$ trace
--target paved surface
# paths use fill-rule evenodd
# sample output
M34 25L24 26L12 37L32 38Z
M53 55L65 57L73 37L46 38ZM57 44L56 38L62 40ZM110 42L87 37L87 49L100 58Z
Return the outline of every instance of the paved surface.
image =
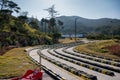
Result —
M37 50L33 50L29 53L31 57L38 61L39 61L39 57L37 53L38 49ZM43 80L55 80L47 74L43 71Z
M59 48L61 49L57 49L56 51L61 53L62 54L69 56L74 57L78 59L81 59L85 61L89 61L93 63L102 64L100 65L108 66L118 69L118 67L110 65L109 65L102 63L91 60L83 58L78 57L73 55L64 53L62 50L64 48Z
M42 65L46 66L47 68L49 68L50 70L55 71L56 73L59 74L61 77L65 78L66 80L82 80L80 77L78 77L70 73L67 71L47 61L48 60L42 59ZM39 62L39 57L37 53L38 49L35 50L33 50L29 53L31 57ZM43 78L43 80L46 80ZM50 80L50 79L47 79L47 80ZM44 53L45 55L46 53ZM43 76L44 77L44 76Z
M97 72L81 66L75 64L64 60L59 58L52 55L47 52L48 49L45 49L41 51L43 54L51 58L57 60L55 61L59 61L61 62L68 65L69 66L71 66L79 70L86 72L86 73L91 74L98 77L96 78L99 80L120 80L120 74L115 72L114 71L115 75L115 76L112 77L101 73ZM46 60L42 58L42 65L46 66L48 68L53 71L57 74L66 79L67 80L84 80L80 77L76 76L73 74L61 68ZM90 61L91 62L100 64L105 65L116 68L120 68L118 67L114 67L116 66L109 65L102 63L101 63L94 61L82 58L72 55L65 53L61 50L64 48L60 48L55 50L59 52L62 54L63 54L77 58L79 58L86 61ZM39 62L39 57L37 53L37 51L40 49L36 49L34 50L33 50L29 53L32 58ZM55 80L53 79L48 75L45 73L43 75L43 80ZM79 53L73 52L73 47L69 48L68 47L67 51L72 52L76 54L80 54ZM54 49L50 50L50 52L52 52L54 54L59 55L52 50ZM81 54L79 55L86 56L88 55ZM97 58L95 59L99 59L101 58ZM89 55L88 57L90 57ZM95 58L94 56L93 58ZM86 42L87 44L87 41Z
M101 73L98 74L98 72L97 73L95 73L95 71L93 71L91 72L91 71L82 68L79 68L84 71L85 70L85 72L89 73L89 74L91 73L91 74L96 75L98 79L98 80L120 80L120 73L113 72L115 73L115 76L111 77L111 76L105 75L104 74L100 76ZM71 56L70 54L65 53L62 51L63 48L58 49L56 51L57 51L63 54L65 54ZM100 63L99 64L103 64L103 65L111 66L106 64ZM87 60L82 58L79 59ZM88 61L91 61L92 62L92 60L88 60ZM70 50L69 51L72 52ZM73 56L72 56L73 57ZM94 62L94 61L93 61ZM113 67L114 67L114 66ZM96 74L97 74L97 75Z
M79 70L81 70L90 74L97 76L98 80L108 80L106 79L111 80L117 80L117 78L115 76L114 79L112 79L113 77L100 73L86 68L75 64L69 62L55 57L49 54L45 54L48 55L50 57L60 61L66 64L75 68ZM57 53L53 52L53 50L49 51L55 54ZM47 53L45 51L47 50L44 50L44 53Z
M111 62L118 63L120 62L118 62L108 60L95 57L90 56L83 54L78 53L73 51L73 48L75 47L71 47L71 48L66 49L66 51L71 52L78 55L89 57L96 59L98 59Z
M43 80L55 80L53 78L43 71Z

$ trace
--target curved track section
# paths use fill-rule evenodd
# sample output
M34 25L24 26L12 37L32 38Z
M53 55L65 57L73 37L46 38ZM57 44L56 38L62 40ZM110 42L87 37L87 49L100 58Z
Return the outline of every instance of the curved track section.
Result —
M120 68L117 68L117 69L115 68L116 70L114 71L113 72L115 73L115 76L114 77L110 77L105 79L105 80L119 80L120 77L119 77L120 76L120 73L118 73L119 71L116 71L118 69L119 70ZM56 52L56 54L64 54L64 56L69 58L68 56L70 56L71 57L71 55L70 54L65 53L62 51L62 48L54 50L54 52ZM110 65L105 64L106 66L108 66L106 67L107 70L107 67L109 67ZM85 59L82 60L86 63L86 60ZM90 59L89 62L93 62ZM67 56L65 56L66 54ZM114 69L113 67L112 69ZM74 58L71 58L74 59ZM63 55L62 55L63 56ZM73 57L73 56L72 56ZM80 58L81 59L81 58ZM79 60L78 61L79 61ZM101 63L100 63L101 64ZM100 67L100 66L99 66ZM111 70L110 70L111 71ZM98 76L97 76L98 77ZM98 80L99 80L99 79Z
M51 52L49 49L48 51L49 53L54 56L65 60L75 64L89 69L97 72L105 74L110 76L114 76L115 74L111 71L107 71L109 70L104 69L94 66L84 63L77 61L73 59L70 59L55 53L52 49Z
M96 57L90 56L83 54L75 52L73 50L74 47L70 47L72 48L65 48L64 47L63 52L65 52L72 55L78 56L82 58L84 58L95 61L106 64L118 67L120 67L120 63L118 62L109 60L103 59Z
M110 80L114 80L116 78L112 79L110 79L114 76L110 76L102 74L92 70L86 68L75 64L67 61L54 56L53 56L46 51L48 50L43 50L42 52L46 54L44 55L47 55L52 58L58 61L63 62L63 63L73 67L79 70L81 70L90 74L97 76L97 79L100 80L104 80L109 79ZM51 53L55 54L57 54L52 51L54 50L50 50Z
M63 78L59 79L61 80L65 80L63 79L68 80L84 80L81 78L76 76L61 68L50 62L43 58L42 59L42 65L46 66L48 69L52 71ZM39 62L39 54L38 56L37 51L40 49L37 49L30 51L29 54L32 58L38 62Z
M120 62L120 59L112 59L107 57L99 56L98 56L94 54L85 53L81 53L81 52L74 49L73 50L73 51L79 53L90 56L103 59L116 62Z
M64 48L59 48L61 49L57 49L53 51L57 53L60 55L64 56L68 58L75 59L76 61L80 61L84 63L85 63L99 67L103 68L114 71L120 73L120 68L113 66L101 63L94 61L83 58L79 58L78 55L76 58L76 56L65 53L61 50Z
M39 64L39 58L41 54L42 65L42 69L49 74L56 80L119 80L120 78L120 73L119 60L114 59L102 58L97 56L93 56L85 54L81 54L73 51L73 47L80 44L84 44L80 42L80 43L62 44L48 45L37 47L26 49L27 52L30 57L35 63ZM68 47L70 48L65 48Z

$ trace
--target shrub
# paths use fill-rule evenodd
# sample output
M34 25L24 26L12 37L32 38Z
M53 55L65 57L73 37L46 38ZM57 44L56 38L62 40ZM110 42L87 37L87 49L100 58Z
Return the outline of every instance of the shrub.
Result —
M115 45L111 46L109 46L105 47L109 50L109 52L114 55L120 56L120 45Z

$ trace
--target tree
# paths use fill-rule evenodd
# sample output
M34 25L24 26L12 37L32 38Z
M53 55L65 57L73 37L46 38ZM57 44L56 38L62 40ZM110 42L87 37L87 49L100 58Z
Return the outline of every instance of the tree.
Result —
M2 10L6 7L7 7L8 0L0 0L0 2L1 10Z
M56 22L55 18L51 18L49 21L49 24L52 30L52 34L53 33L55 32Z
M50 32L54 33L55 31L56 26L56 22L55 18L57 14L58 16L58 11L55 10L55 5L52 5L50 8L46 9L43 10L48 11L49 15L50 15L49 26Z
M64 27L63 26L63 22L59 20L58 19L59 30L61 31Z
M50 8L46 9L43 10L49 11L48 12L50 16L50 18L55 18L57 14L58 15L59 15L57 11L55 9L55 5L52 5Z
M5 13L9 13L11 15L13 11L14 13L14 11L18 13L20 9L21 8L17 6L19 5L14 2L9 0L0 0L1 11L0 9L0 11Z
M19 8L17 3L16 5L16 3L12 1L8 1L8 6L9 10L14 11L18 13L20 9L20 6Z
M41 21L42 31L45 31L45 35L47 32L47 27L49 23L49 20L47 19L42 18Z
M45 19L44 18L45 28L45 35L47 32L47 27L49 23L49 20Z
M20 16L27 16L28 14L28 12L26 11L22 11L24 12L20 12Z
M7 14L9 14L13 12L7 9L8 7L8 0L0 0L0 4L1 8L0 10L0 14L2 14L2 16L5 14L4 18L5 17L6 17L6 13ZM5 18L5 19L6 19L6 18Z
M43 32L44 28L43 30L44 22L44 18L42 18L41 21L41 25L42 27L41 29Z
M49 11L48 12L50 16L50 19L47 21L44 20L45 23L48 23L49 33L51 34L48 34L52 37L53 43L56 42L58 42L58 40L61 35L58 31L59 31L57 27L57 24L60 25L61 27L63 24L63 22L59 20L58 23L56 21L56 19L55 18L57 14L58 16L58 12L55 10L55 6L53 4L50 8L46 9L43 10ZM46 27L46 26L45 25L45 27Z
M26 11L23 12L22 13L21 11L20 16L17 17L23 22L25 22L28 18L27 19L28 12Z
M33 17L29 23L30 26L38 30L41 29L39 27L38 20L34 18Z

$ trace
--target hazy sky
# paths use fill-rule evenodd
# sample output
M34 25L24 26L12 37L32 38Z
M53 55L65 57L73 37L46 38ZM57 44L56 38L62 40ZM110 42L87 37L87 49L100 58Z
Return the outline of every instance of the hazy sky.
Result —
M48 8L54 4L55 4L55 8L59 13L60 15L58 16L62 15L71 16L78 16L91 19L106 18L116 18L120 19L120 0L12 0L14 1L20 6L22 11L28 11L29 13L28 17L29 16L32 16L33 14L33 16L38 18L39 19L43 18L48 17L48 12L43 10L43 9L47 9Z

